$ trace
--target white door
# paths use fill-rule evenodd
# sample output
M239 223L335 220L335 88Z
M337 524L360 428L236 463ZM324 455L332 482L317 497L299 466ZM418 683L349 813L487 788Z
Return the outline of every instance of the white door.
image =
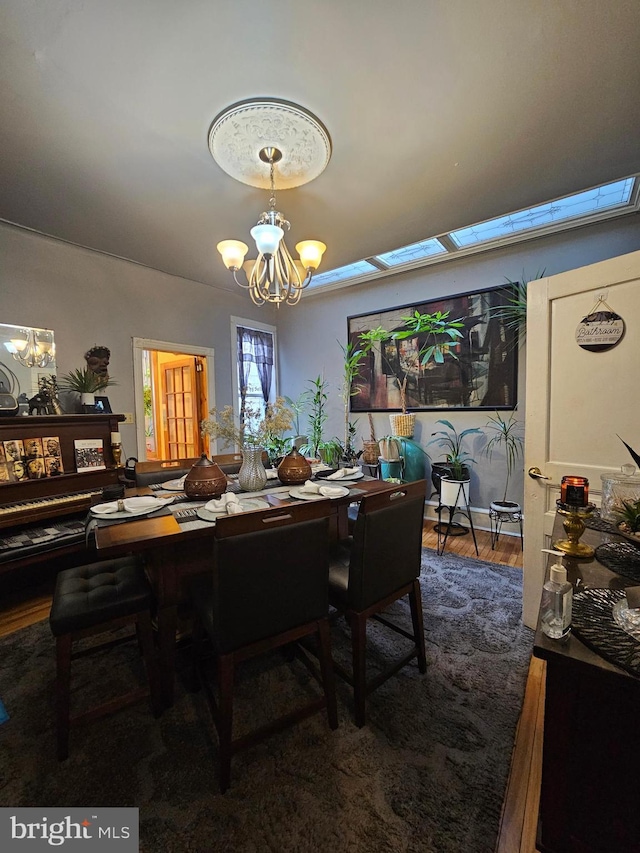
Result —
M590 500L598 504L601 491L600 474L620 470L621 465L632 461L617 435L638 451L640 445L640 251L550 277L532 281L528 284L527 331L525 490L523 621L532 628L536 625L546 560L540 549L547 546L555 514L555 505L562 476L572 474L588 477L590 485ZM593 310L600 297L623 319L626 327L624 337L614 348L599 352L585 350L576 344L576 329L581 320ZM526 474L531 467L537 467L547 479L533 479Z

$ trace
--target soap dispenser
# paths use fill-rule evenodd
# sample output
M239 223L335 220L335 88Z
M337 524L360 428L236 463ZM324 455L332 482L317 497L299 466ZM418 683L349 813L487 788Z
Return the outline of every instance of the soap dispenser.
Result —
M541 628L544 634L553 639L563 639L570 633L572 617L572 601L573 589L572 584L568 582L566 569L560 560L551 566L549 580L543 585L541 608ZM542 548L544 552L554 554L561 558L565 555L561 552Z

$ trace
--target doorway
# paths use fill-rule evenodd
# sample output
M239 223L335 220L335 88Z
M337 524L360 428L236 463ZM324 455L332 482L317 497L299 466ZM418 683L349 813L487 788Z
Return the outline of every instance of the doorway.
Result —
M213 382L214 372L214 351L209 348L145 339L134 338L134 379L136 412L137 456L139 460L191 458L209 452L208 438L200 435L200 424L215 403Z

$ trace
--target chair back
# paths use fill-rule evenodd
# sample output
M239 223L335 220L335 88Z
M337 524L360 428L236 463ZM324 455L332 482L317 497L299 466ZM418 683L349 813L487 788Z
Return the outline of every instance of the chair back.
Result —
M135 480L136 486L140 487L165 482L172 479L177 479L189 473L192 466L198 461L200 457L170 460L159 460L137 461L135 464Z
M276 635L316 619L325 618L328 612L329 520L332 511L330 500L221 517L217 520L214 535L214 592L213 629L220 651L227 653L247 644Z
M426 479L391 487L384 492L363 497L355 523L349 568L348 593L348 605L355 610L362 611L414 580L420 575L423 521L426 492Z

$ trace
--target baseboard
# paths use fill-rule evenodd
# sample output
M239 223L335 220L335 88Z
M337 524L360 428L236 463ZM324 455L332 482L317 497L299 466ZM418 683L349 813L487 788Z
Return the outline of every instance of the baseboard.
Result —
M489 510L481 507L470 507L474 529L491 532L491 527L489 519ZM438 518L436 510L438 505L435 501L426 500L424 519L437 522ZM517 524L504 523L500 532L500 536L514 536L520 539L520 532ZM464 525L464 516L456 514L454 520L460 520ZM443 520L448 520L448 512L443 513Z

